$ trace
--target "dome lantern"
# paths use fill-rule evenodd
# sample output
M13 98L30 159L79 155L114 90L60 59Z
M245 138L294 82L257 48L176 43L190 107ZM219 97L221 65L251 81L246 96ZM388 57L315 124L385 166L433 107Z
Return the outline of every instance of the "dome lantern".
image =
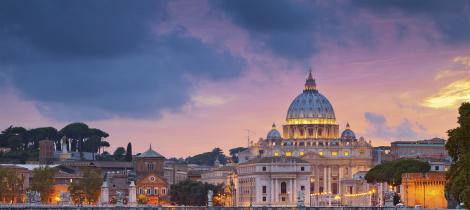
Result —
M304 91L314 91L318 90L316 88L316 82L314 78L313 77L311 69L310 70L310 71L307 79L306 79Z

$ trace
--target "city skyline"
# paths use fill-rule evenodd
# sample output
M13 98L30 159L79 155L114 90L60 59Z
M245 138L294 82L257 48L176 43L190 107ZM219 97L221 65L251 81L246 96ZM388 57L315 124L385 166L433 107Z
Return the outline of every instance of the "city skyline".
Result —
M105 2L76 5L69 3L52 7L46 2L35 5L37 9L19 6L1 19L0 44L0 108L0 127L4 129L11 125L27 127L53 126L59 129L69 123L80 121L109 133L110 151L129 142L134 144L134 153L145 151L151 143L154 149L167 157L183 157L208 151L217 146L225 150L247 144L247 129L254 131L253 140L266 136L273 122L280 126L284 124L287 110L291 101L302 91L306 76L311 68L320 92L330 99L342 131L348 121L358 137L362 136L375 146L384 145L397 140L416 140L437 137L445 138L447 130L456 126L457 109L461 102L470 100L470 6L469 1L455 1L449 4L442 1L419 1L415 4L404 1L389 1L376 4L372 1L311 2L297 1L280 1L270 4L260 1L250 5L246 2L182 1L151 1L130 7L125 1L117 3L105 11ZM57 14L76 13L78 17L68 17L63 21L54 21ZM16 4L7 0L0 3L0 9L2 4ZM94 11L87 11L91 7L99 8Z

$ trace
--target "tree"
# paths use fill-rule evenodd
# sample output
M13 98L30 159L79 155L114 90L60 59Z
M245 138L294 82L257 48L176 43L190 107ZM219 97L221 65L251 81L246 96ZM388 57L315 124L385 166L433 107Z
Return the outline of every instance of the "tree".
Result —
M101 187L103 181L99 171L87 168L83 168L83 178L78 182L73 182L69 184L68 189L71 195L73 202L77 204L81 204L85 202L89 204L94 204L98 201L100 193Z
M401 159L382 163L369 170L365 176L368 183L386 182L391 185L400 185L402 180L401 179L402 173L427 172L430 170L430 166L428 162L425 162L413 159Z
M70 192L70 196L73 203L78 204L83 204L85 201L85 193L80 185L76 182L71 182L68 187L68 191Z
M39 128L35 128L28 131L28 135L29 141L30 142L33 144L33 148L36 149L40 148L39 147L39 141L46 139L52 140L56 142L57 144L60 139L59 136L57 129L56 129L52 127L41 127Z
M81 149L83 142L86 137L90 136L89 126L83 123L77 122L76 123L72 123L66 126L60 130L60 133L65 136L69 139L71 140L71 150L73 151L77 151L75 150L81 151ZM79 147L77 149L77 145L78 143Z
M196 155L195 156L186 158L186 162L193 164L206 165L213 166L214 163L216 159L218 159L220 163L225 164L227 159L227 158L223 153L223 151L219 148L214 148L211 152L207 152Z
M467 177L470 177L470 103L464 103L459 107L458 127L448 131L448 140L446 144L446 148L453 161L447 175L446 191L448 192L451 197L459 202L463 202L466 207L470 207L470 179Z
M127 146L126 154L125 158L127 162L128 161L131 162L132 160L132 144L129 142Z
M246 147L235 147L237 148L233 148L229 150L229 153L233 162L236 163L240 162L239 161L238 156L238 154L241 152L247 149Z
M84 152L88 152L97 153L101 145L101 137L97 136L98 135L94 135L88 138L84 141L82 151Z
M171 186L170 191L171 201L175 202L179 205L202 206L207 205L207 194L208 190L212 190L216 194L223 193L223 185L216 185L188 180L177 183Z
M100 144L100 148L109 147L110 147L110 146L109 142L105 141L101 141ZM104 152L104 149L103 150Z
M23 178L19 178L18 174L16 174L14 170L6 168L0 168L0 203L4 202L8 203L13 202L17 202L21 199L23 182Z
M117 160L123 160L125 158L125 154L126 152L124 148L123 147L119 147L114 151L113 155L116 161Z
M101 176L99 171L90 169L85 169L83 173L83 178L80 183L85 194L85 197L88 203L92 204L97 202L99 198L101 187L103 180Z
M47 167L43 167L35 168L32 173L31 188L31 190L39 192L41 195L41 201L44 203L48 203L50 199L49 199L53 193L54 191L53 187L54 185L55 176L57 172L57 170L53 168L46 166Z

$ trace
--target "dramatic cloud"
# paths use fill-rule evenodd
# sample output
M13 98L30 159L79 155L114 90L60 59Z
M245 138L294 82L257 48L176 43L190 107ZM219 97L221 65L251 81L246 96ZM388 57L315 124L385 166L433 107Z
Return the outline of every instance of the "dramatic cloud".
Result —
M416 139L420 135L416 132L414 127L421 131L427 130L420 124L415 123L415 126L407 119L403 119L399 124L395 126L391 126L387 124L386 118L382 115L377 113L369 112L364 112L364 116L366 120L369 125L369 129L366 131L368 136L378 138L388 138L392 140L403 140Z
M462 77L470 76L470 56L458 56L453 59L454 65L453 67L444 69L445 70L438 71L435 77L436 80L452 77L458 77L458 76Z
M356 0L351 1L353 5L359 8L363 8L380 16L389 18L406 17L420 19L426 21L430 21L441 34L444 41L455 44L468 43L470 42L470 1L466 0L443 1L439 0L415 0L411 1L405 0L396 0L388 1L384 0L380 1L374 0ZM416 28L420 26L412 26Z
M209 1L237 25L247 30L255 40L261 41L262 46L279 56L292 60L299 60L303 62L321 50L326 42L341 47L356 47L353 43L371 48L375 48L377 44L384 41L385 37L393 36L395 40L402 41L411 36L418 36L433 43L439 40L453 44L470 43L470 0L459 0L450 2L438 0L418 0L414 1L402 0L391 1L373 0L345 1L338 2L318 1L290 1L286 0L262 1L234 1L228 0L216 1ZM437 30L436 36L428 30L428 24ZM389 30L388 23L392 23L393 29Z
M423 106L433 108L455 108L463 102L470 102L470 79L464 79L462 80L458 80L450 84L443 88L436 94L426 98L422 104Z
M162 110L177 111L184 104L191 100L192 79L201 77L214 80L237 78L244 66L243 60L222 49L215 48L187 35L184 28L161 35L154 34L154 28L167 17L165 1L111 1L82 1L78 2L60 1L31 1L27 3L14 1L0 1L0 72L19 93L22 97L36 102L41 112L56 119L66 120L70 119L79 120L100 119L114 117L149 118L159 117Z
M320 47L318 39L319 36L333 38L338 43L345 44L344 38L341 34L348 35L352 38L359 36L368 36L368 29L359 24L346 20L349 25L344 24L344 19L341 20L336 11L344 9L343 13L349 13L341 4L332 5L313 2L307 2L280 0L274 1L235 1L225 0L223 1L211 1L212 5L221 10L236 24L248 30L248 31L254 39L259 40L270 50L275 54L289 59L298 60L305 60L312 56ZM362 29L360 30L346 30L354 27Z

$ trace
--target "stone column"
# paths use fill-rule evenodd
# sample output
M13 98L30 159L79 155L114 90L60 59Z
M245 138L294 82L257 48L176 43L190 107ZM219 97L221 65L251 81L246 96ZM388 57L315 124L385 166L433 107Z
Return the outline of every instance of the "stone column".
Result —
M137 195L136 189L136 185L135 187L134 181L131 181L131 182L129 186L129 193L128 202L130 205L134 205L137 204L137 200L136 193Z
M328 166L327 175L327 180L328 180L327 182L328 192L331 192L331 168L332 167Z
M292 193L293 195L292 188L292 179L289 179L288 182L287 190L288 196L287 195L288 202L291 202L292 200Z
M270 194L270 205L272 205L274 201L274 180L275 179L271 178Z
M320 174L318 165L315 165L315 170L314 172L315 176L314 178L315 180L314 193L318 193L319 191L320 182L319 180Z
M296 201L297 195L297 187L296 178L294 178L293 181L293 194L292 198L293 196L293 201Z
M324 172L323 179L323 184L322 182L323 186L323 192L328 192L327 189L327 167L323 167L323 174Z
M341 194L342 190L341 179L342 181L343 169L341 165L340 165L338 169L338 194Z
M277 192L278 189L277 184L277 180L278 179L274 178L274 186L273 184L274 192L274 196L273 201L276 202L277 202L278 193Z
M109 202L109 190L107 182L107 180L105 180L102 185L101 189L100 198L100 203L103 204L108 204Z

